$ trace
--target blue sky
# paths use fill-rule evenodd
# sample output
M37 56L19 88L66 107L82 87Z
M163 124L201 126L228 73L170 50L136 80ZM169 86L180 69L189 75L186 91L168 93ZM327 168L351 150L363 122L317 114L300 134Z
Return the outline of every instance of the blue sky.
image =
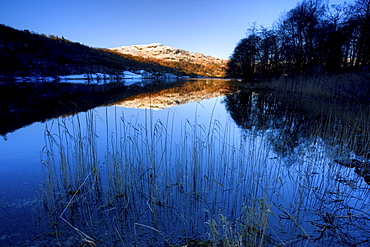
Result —
M248 28L255 22L269 28L279 17L283 13L288 11L296 6L299 1L293 0L0 0L0 23L22 30L27 29L40 34L55 35L93 47L109 48L128 45L160 43L182 49L222 58L227 59L234 49L239 40L245 37ZM344 2L344 0L327 0L330 4Z

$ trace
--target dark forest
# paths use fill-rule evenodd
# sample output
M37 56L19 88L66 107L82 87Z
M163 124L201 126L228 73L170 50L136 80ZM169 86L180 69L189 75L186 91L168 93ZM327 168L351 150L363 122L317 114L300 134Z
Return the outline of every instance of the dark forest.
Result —
M247 37L240 40L233 53L228 64L228 76L234 78L240 78L247 81L277 77L285 74L300 73L310 71L315 72L319 67L331 72L342 72L350 69L355 70L366 69L370 62L370 0L356 0L354 4L346 3L328 6L323 0L304 0L293 9L282 15L274 24L272 28L268 28L253 26L248 30Z

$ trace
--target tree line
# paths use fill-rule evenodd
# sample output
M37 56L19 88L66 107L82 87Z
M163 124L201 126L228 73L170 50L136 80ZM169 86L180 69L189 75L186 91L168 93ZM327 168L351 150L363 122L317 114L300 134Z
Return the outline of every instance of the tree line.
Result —
M294 8L281 16L274 24L272 28L257 28L255 24L248 30L247 37L239 41L228 63L227 73L228 77L239 78L248 81L263 78L269 78L287 73L299 73L318 67L322 67L329 71L338 72L349 68L354 69L362 68L370 65L370 0L357 0L352 4L346 3L328 6L323 0L303 0Z

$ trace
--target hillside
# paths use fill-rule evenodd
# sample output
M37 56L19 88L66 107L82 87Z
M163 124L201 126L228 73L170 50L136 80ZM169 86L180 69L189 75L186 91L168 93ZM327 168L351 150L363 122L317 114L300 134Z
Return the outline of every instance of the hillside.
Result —
M120 54L127 58L135 59L139 59L142 61L152 62L184 72L188 74L193 73L201 76L212 77L222 77L225 75L225 71L227 60L205 55L200 53L192 52L156 43L152 43L154 44L142 45L125 46L107 49L117 54Z
M131 71L144 70L149 72L168 73L178 75L195 75L191 69L184 70L178 70L164 64L163 65L154 61L145 60L139 57L126 56L104 49L93 48L79 43L70 41L62 37L51 35L40 34L27 30L19 30L0 24L0 78L3 80L15 77L34 76L51 76L56 78L63 75L76 74L102 73L115 75L124 71Z

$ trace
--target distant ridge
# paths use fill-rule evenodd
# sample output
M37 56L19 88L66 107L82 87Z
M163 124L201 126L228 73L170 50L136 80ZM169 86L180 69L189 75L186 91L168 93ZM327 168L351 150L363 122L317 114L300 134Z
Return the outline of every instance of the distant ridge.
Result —
M219 77L224 76L224 72L226 67L227 61L223 59L217 58L200 53L196 52L192 52L181 49L163 45L160 43L151 43L153 44L141 45L124 46L107 49L119 54L145 58L152 61L156 62L162 65L171 67L189 73L194 73L202 76Z

